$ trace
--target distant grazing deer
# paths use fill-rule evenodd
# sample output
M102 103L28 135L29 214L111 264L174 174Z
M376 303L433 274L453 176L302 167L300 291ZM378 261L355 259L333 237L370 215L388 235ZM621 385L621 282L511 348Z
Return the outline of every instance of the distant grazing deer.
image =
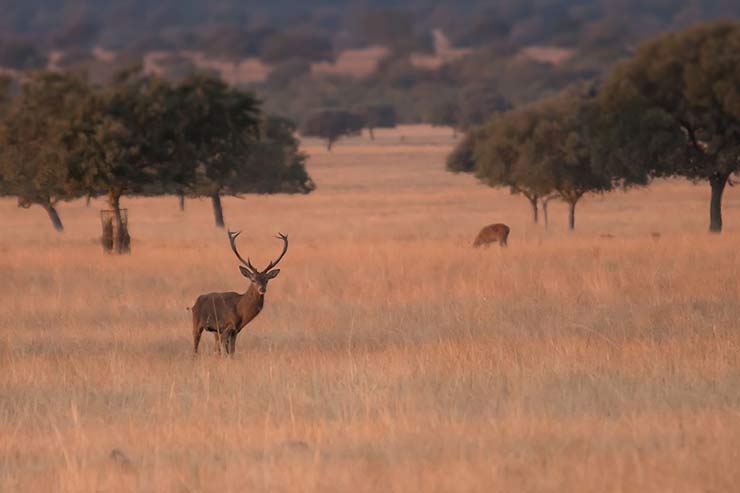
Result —
M484 246L488 246L492 243L498 243L503 247L507 246L507 241L510 229L507 225L498 223L489 225L481 229L473 244L474 247Z
M233 292L210 293L199 296L192 308L194 354L197 354L200 339L203 331L214 332L216 343L216 353L221 354L223 350L228 355L234 355L236 337L244 326L257 316L263 308L264 298L268 282L279 274L280 269L274 269L288 250L288 237L280 233L277 237L284 242L282 253L262 271L257 270L251 263L249 259L245 261L238 252L235 241L240 232L228 232L229 239L232 250L243 266L239 266L240 272L252 282L244 294Z

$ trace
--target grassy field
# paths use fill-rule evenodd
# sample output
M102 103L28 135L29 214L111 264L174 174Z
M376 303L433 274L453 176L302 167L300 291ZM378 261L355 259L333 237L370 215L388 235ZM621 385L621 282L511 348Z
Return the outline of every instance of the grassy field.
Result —
M278 278L269 285L264 312L240 334L234 360L213 357L211 334L205 335L200 358L192 360L190 306L201 292L246 289L223 230L215 229L208 201L191 200L182 214L175 198L128 199L134 254L118 258L104 255L98 243L100 202L63 204L60 209L67 231L55 234L42 209L18 210L11 199L0 200L0 492L10 491L235 491L733 491L740 480L740 192L730 187L725 198L725 234L707 235L709 186L676 181L655 184L651 189L587 198L577 209L577 232L567 233L565 206L552 204L550 231L531 223L526 199L479 185L470 177L445 173L442 160L454 142L446 129L404 127L379 134L374 144L361 137L341 142L328 154L319 141L305 141L318 191L308 196L264 196L224 200L227 225L243 231L239 246L259 267L279 253L278 230L290 234L291 245ZM469 247L480 226L503 221L512 227L508 249L475 250Z

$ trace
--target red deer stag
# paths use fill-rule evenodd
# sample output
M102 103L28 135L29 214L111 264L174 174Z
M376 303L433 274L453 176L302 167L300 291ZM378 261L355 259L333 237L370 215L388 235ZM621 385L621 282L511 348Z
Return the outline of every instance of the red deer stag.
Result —
M244 294L233 292L210 293L199 296L192 308L193 322L193 334L194 354L197 354L200 340L203 331L214 332L216 343L216 353L221 354L222 350L228 355L234 355L236 338L242 328L258 315L263 307L268 281L279 275L280 269L274 269L288 250L288 237L280 233L277 237L284 242L282 253L276 260L270 262L264 270L260 271L254 267L249 259L245 261L239 253L236 246L235 241L240 232L228 232L229 239L232 250L243 266L239 266L240 272L252 282Z
M498 243L503 247L507 246L507 241L510 229L507 225L498 223L489 225L481 229L473 244L474 247L484 246L488 246L493 243Z

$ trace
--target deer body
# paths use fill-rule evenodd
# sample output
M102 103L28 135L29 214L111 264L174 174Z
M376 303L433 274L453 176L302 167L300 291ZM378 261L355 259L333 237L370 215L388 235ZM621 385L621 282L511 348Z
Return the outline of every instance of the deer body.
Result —
M235 240L239 233L228 232L232 248L237 257L245 266L240 266L241 273L251 281L249 288L242 294L235 292L217 292L204 294L198 297L192 308L193 322L193 334L194 354L197 354L201 336L203 331L214 332L216 343L216 352L220 354L224 352L228 355L234 355L236 337L243 328L260 313L264 305L264 298L268 281L276 277L281 270L273 269L282 258L287 250L287 236L278 235L284 242L283 252L277 260L270 262L267 268L262 271L255 269L249 260L244 261L236 249Z
M505 224L498 223L486 226L479 232L473 244L474 247L484 246L488 246L492 243L498 243L503 247L507 246L507 239L511 229Z
M232 354L235 349L235 340L241 329L257 316L262 309L264 302L264 295L260 295L254 287L250 287L243 295L235 292L210 293L199 296L192 308L193 320L194 351L196 354L203 330L215 333L217 353L223 349L228 354Z

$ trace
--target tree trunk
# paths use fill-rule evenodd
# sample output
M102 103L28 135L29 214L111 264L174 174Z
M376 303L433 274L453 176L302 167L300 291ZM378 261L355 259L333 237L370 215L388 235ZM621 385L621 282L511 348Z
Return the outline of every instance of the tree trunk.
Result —
M541 199L543 214L544 224L545 230L548 230L549 226L548 209L549 201L560 196L556 194L549 194Z
M710 214L710 224L709 231L713 233L720 233L722 230L722 197L729 175L723 174L718 174L710 178L711 191Z
M184 193L179 193L178 196L179 205L179 209L180 211L184 211L185 209L185 197Z
M222 206L220 197L220 193L216 193L211 196L211 198L216 226L222 228L225 226Z
M334 140L332 139L327 139L327 151L331 151L332 147L334 143Z
M122 218L120 206L120 196L116 196L113 205L114 214L113 231L114 248L116 254L130 253L130 238L127 229L127 223L124 222Z
M127 223L123 221L120 205L120 194L112 191L109 196L109 204L113 212L111 227L111 237L112 241L110 245L110 252L117 254L130 253L130 237L127 228Z
M91 195L87 195L86 198L86 207L90 207L91 199Z
M370 140L374 141L375 140L374 131L373 127L368 127L369 132Z
M533 218L533 222L537 225L539 217L538 214L538 202L539 198L537 194L533 194L535 195L527 196L528 201L529 200L532 207Z
M575 226L575 209L576 207L577 199L569 202L569 228L570 230L574 230Z
M43 205L48 214L56 231L63 231L63 225L59 215L54 205L50 203L51 204Z

